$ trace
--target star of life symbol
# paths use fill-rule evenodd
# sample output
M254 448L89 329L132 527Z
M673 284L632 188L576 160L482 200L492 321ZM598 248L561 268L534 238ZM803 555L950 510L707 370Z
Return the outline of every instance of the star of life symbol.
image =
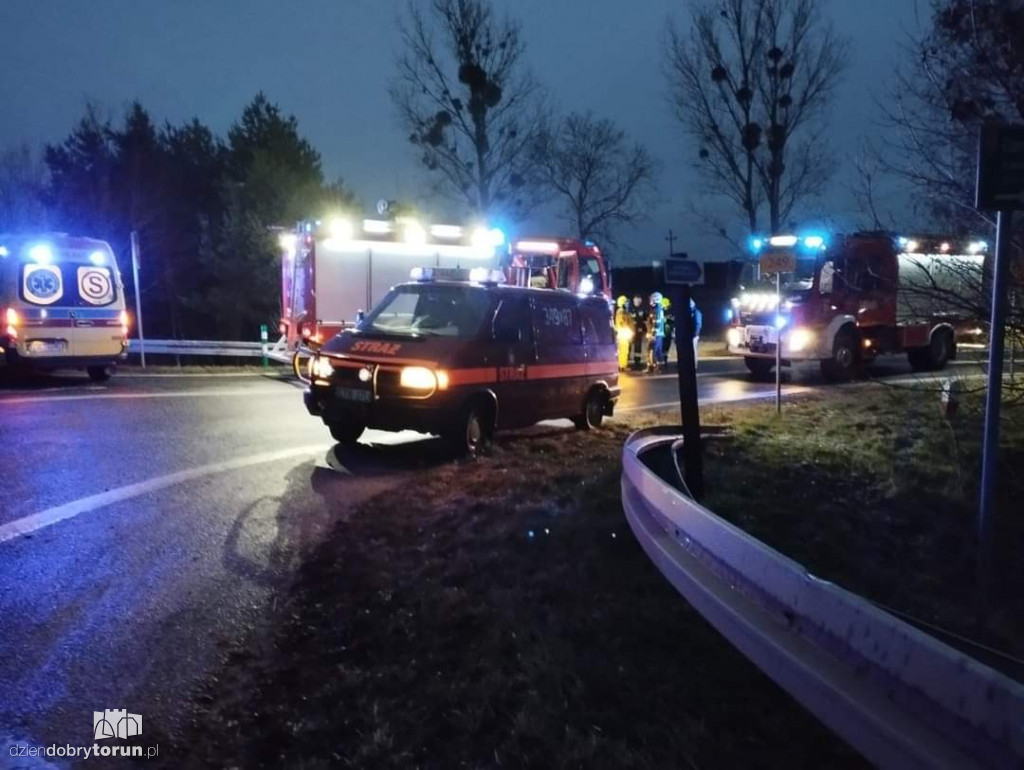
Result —
M117 737L123 739L142 734L142 716L128 713L125 709L107 709L106 711L93 711L93 735L95 740Z

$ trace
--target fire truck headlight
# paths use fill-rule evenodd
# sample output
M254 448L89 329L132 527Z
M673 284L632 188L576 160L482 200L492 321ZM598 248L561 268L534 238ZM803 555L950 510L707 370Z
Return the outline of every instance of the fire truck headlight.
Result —
M788 345L788 349L793 352L801 352L809 348L814 342L814 335L810 330L802 328L798 328L793 330L789 337Z
M334 368L330 361L327 357L319 356L315 358L313 366L313 372L314 376L320 379L328 379L334 374Z
M432 370L425 367L412 366L402 368L400 379L400 383L401 387L418 390L434 390L437 386L437 378Z
M730 347L739 347L742 343L743 336L741 330L737 328L730 328L727 333L727 342Z

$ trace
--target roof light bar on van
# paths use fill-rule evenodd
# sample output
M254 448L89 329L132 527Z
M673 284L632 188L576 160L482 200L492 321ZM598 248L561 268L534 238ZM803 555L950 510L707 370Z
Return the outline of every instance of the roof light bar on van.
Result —
M469 280L474 283L491 284L497 284L506 282L503 272L497 269L490 269L481 267L473 268L469 271Z
M539 241L523 240L516 243L516 251L527 253L545 253L556 254L560 249L559 243L552 241Z

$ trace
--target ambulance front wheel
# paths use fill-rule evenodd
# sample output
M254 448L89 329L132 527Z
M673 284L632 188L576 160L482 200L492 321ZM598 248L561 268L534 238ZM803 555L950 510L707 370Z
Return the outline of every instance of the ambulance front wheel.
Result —
M110 379L111 374L109 368L106 366L89 366L87 369L87 373L91 381L96 382L104 382Z
M328 427L332 436L339 444L346 445L350 445L356 443L365 429L365 425L357 422L347 421L330 423Z

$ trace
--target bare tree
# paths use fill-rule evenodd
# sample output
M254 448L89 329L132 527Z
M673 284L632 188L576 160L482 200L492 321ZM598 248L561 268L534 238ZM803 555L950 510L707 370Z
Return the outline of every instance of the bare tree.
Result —
M692 0L692 30L685 32L674 26L669 29L666 49L671 102L678 119L700 146L697 167L714 191L738 207L750 232L756 232L764 225L773 232L780 228L803 200L821 193L831 174L833 165L826 134L825 115L847 60L847 43L821 15L821 0ZM762 220L762 208L767 207L767 221Z
M949 230L985 230L995 226L991 216L974 208L978 127L987 120L1024 121L1024 4L1019 0L937 0L931 3L931 28L913 41L906 66L897 73L892 94L884 101L887 127L894 139L881 155L889 172L908 185L935 223Z
M524 210L534 203L529 189L538 182L537 163L533 148L543 124L543 109L537 84L523 63L524 49L519 25L508 17L497 19L488 0L431 0L429 20L421 10L419 3L409 3L407 20L402 23L403 52L398 61L398 75L390 93L414 144L420 148L422 163L440 179L439 190L478 214L489 215L512 209Z
M541 160L544 182L563 204L564 217L580 239L597 238L607 243L614 243L614 233L617 228L642 221L646 216L644 208L645 194L651 191L653 176L653 160L646 148L639 143L630 144L624 132L608 119L596 119L592 115L573 113L566 118L553 130L543 132L537 152Z

